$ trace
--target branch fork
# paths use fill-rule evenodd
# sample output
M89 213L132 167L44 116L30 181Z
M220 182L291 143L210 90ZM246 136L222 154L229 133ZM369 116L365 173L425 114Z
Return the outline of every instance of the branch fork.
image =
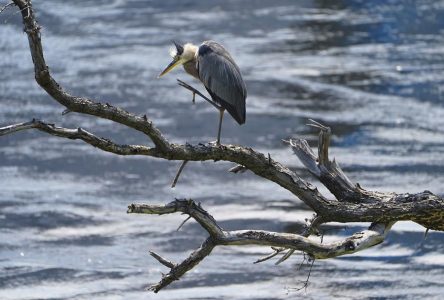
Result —
M271 247L272 253L255 262L264 262L285 252L277 263L285 261L296 251L303 252L312 259L325 259L358 252L381 243L395 222L406 220L412 221L432 230L444 231L444 199L428 191L414 194L383 193L365 190L358 184L354 184L344 173L337 162L329 159L329 149L331 138L331 129L318 122L311 120L308 125L319 130L319 143L317 156L305 139L291 139L287 142L302 164L332 192L336 199L328 199L320 193L316 187L285 166L266 155L251 148L234 145L224 145L200 144L196 145L171 143L146 115L140 116L106 103L101 103L89 98L75 96L66 92L52 76L44 58L40 32L30 0L12 0L21 13L33 63L36 81L54 100L70 111L106 119L138 131L146 135L152 145L124 145L118 144L107 138L100 137L82 128L72 129L60 127L50 123L35 119L25 122L0 127L0 137L25 130L36 129L57 137L79 140L99 149L119 155L140 155L178 161L229 161L237 165L229 171L236 173L249 170L258 176L275 183L288 191L303 202L315 212L315 216L302 233L283 233L258 230L239 230L227 231L221 228L213 217L197 203L188 199L178 199L165 205L143 204L131 204L128 208L128 213L163 215L179 212L188 215L195 220L207 231L208 235L199 248L194 251L182 262L174 263L153 252L149 252L159 263L169 268L170 272L149 289L157 292L180 278L204 259L219 245L237 246L248 245L258 245ZM316 233L320 225L328 222L366 222L371 223L368 229L332 243L321 243L308 237ZM184 82L178 81L180 85L201 96L208 101L205 96Z
M285 256L289 256L295 251L301 251L307 254L313 259L325 259L357 252L378 244L383 241L392 224L372 224L369 229L355 234L343 240L327 244L317 242L302 235L297 234L273 232L261 230L244 230L226 231L221 228L213 217L197 203L190 199L178 199L165 205L131 204L128 208L128 213L147 214L161 215L179 212L187 214L194 219L206 230L209 235L204 241L201 246L189 255L185 260L178 264L173 263L157 254L153 252L149 252L159 263L170 268L170 272L161 278L160 282L148 288L157 292L180 278L186 273L202 261L216 246L223 245L229 246L256 245L271 246L274 251L273 253L257 260L255 263L263 262L274 257L286 249L290 249ZM317 223L322 221L313 221ZM308 233L303 233L308 236ZM313 220L320 220L316 218Z

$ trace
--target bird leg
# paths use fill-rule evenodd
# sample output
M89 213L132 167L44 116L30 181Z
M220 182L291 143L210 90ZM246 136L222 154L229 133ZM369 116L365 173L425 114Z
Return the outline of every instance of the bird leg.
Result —
M225 109L224 108L220 108L219 110L220 114L218 130L218 132L216 144L218 146L220 146L220 138L222 125L223 117Z
M223 108L219 108L220 116L219 120L218 133L217 137L216 146L220 146L220 138L222 125L223 117L225 109ZM184 160L180 166L172 183L171 188L173 188L175 187L182 172L185 166L188 162L188 160Z
M208 102L216 108L220 110L222 107L214 101L210 99L204 95L199 91L193 87L182 81L178 79L177 80L179 85L193 92L193 104L194 102L196 93L198 95Z
M223 114L223 108L215 102L204 95L199 91L193 87L182 81L178 79L177 80L179 85L189 90L193 93L193 105L195 102L195 97L196 93L198 95L208 102L220 111L221 111L221 117L219 125L218 141L217 139L216 145L220 145L220 136L221 126ZM188 162L189 161L185 160L181 164L172 183L171 188L175 187L182 172L185 166Z

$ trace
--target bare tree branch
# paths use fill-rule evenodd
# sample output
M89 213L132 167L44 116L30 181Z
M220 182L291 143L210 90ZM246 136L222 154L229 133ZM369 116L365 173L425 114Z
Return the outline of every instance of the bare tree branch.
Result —
M128 213L149 214L155 214L159 215L180 212L190 215L209 233L209 237L205 241L200 248L195 251L186 259L181 263L177 265L169 263L172 267L170 273L162 278L161 282L149 288L156 292L179 278L203 260L206 256L210 254L213 248L219 245L233 246L250 245L259 245L275 247L277 253L282 252L277 248L286 248L304 252L316 259L325 259L358 252L378 244L382 242L390 229L393 223L385 224L372 224L366 231L358 232L343 240L327 244L323 244L298 234L282 233L259 230L247 230L225 231L218 225L215 219L198 204L191 200L181 200L178 199L166 205L131 204L128 208ZM268 260L276 254L273 254L257 261L257 262Z
M352 183L338 165L335 160L330 161L328 157L328 151L331 133L330 128L311 120L311 125L320 129L319 137L318 158L305 140L301 139L293 139L288 142L297 156L310 172L314 175L335 195L339 202L331 201L326 205L315 211L323 218L324 222L332 221L345 222L354 222L347 217L360 218L356 215L362 216L361 221L380 222L386 223L394 221L407 220L413 221L427 228L444 231L444 210L443 208L444 200L429 191L425 191L421 193L413 194L406 193L402 194L390 193L384 193L364 190L360 185ZM335 217L329 217L332 213Z
M35 78L37 82L51 97L71 111L86 114L93 115L102 118L108 119L145 133L159 149L164 150L171 148L170 143L166 140L158 129L151 123L153 122L145 117L137 116L126 111L108 104L103 104L84 97L73 96L67 92L55 81L51 75L43 54L43 47L41 43L40 27L36 21L31 1L23 0L14 0L14 2L20 9L23 17L24 29L28 37L29 44L34 65Z
M156 253L152 251L149 251L150 255L158 261L158 262L171 269L172 268L173 268L177 265L172 262L162 257Z
M95 116L111 120L142 132L149 136L155 145L158 153L152 156L173 160L189 160L193 161L212 160L222 160L231 161L243 165L258 175L275 182L287 189L303 200L306 204L314 209L319 201L328 202L317 190L314 186L304 181L293 172L273 160L268 160L263 154L255 152L253 149L230 145L226 146L204 145L191 146L187 145L179 145L170 143L146 116L140 117L108 104L99 103L87 98L73 96L66 92L52 77L45 61L41 42L40 29L35 17L31 2L26 0L12 0L20 8L31 52L31 56L34 64L35 76L37 82L51 97L71 111Z
M158 149L139 145L119 145L107 139L95 136L95 135L81 128L75 129L69 129L55 126L54 124L50 124L39 120L34 119L31 121L12 125L0 128L0 136L10 134L19 131L30 129L36 129L50 134L56 136L71 139L79 139L93 146L105 151L120 155L146 155L150 156L155 155Z
M332 193L339 201L359 203L372 203L381 201L383 199L390 199L396 194L392 193L380 193L372 192L368 193L357 185L353 184L351 180L347 177L335 160L329 161L329 150L331 134L330 128L310 119L309 126L319 129L319 135L318 158L308 144L306 140L299 139L295 139L288 141L294 152L307 169L321 181Z
M175 187L182 172L184 168L188 162L188 160L184 160L181 164L175 176L171 185L172 189L173 188Z
M318 215L322 216L322 223L333 221L340 222L380 222L385 223L395 221L410 220L434 230L444 230L444 200L428 191L416 194L407 194L382 193L367 191L360 188L353 192L357 198L355 202L337 201L329 201L319 194L316 188L308 188L312 185L305 182L287 168L272 160L272 165L268 163L269 159L249 148L244 148L232 145L215 147L211 145L174 145L174 150L166 153L155 148L137 145L118 145L106 139L97 137L82 129L66 129L34 120L29 123L22 123L1 128L0 135L11 133L21 130L35 128L53 135L73 139L80 139L102 150L121 155L143 155L168 159L189 160L193 161L200 160L224 160L237 162L246 166L258 175L278 183L298 195L300 199L310 206ZM306 184L306 189L301 189L297 183ZM362 199L369 199L361 203L355 203ZM294 147L295 142L293 140L289 142ZM339 187L343 181L338 181Z
M271 158L270 154L265 155L250 148L234 145L200 144L196 145L172 143L165 138L160 130L145 116L138 116L107 103L103 104L88 98L74 96L66 92L51 75L44 58L40 32L30 0L13 0L21 12L25 31L27 35L37 83L55 100L70 111L95 116L113 121L144 133L153 143L154 147L139 145L120 145L82 129L68 129L38 120L11 125L0 128L0 136L6 135L29 129L36 129L58 137L81 140L86 143L102 150L120 155L142 155L170 160L193 161L229 161L238 165L229 170L236 173L250 170L258 176L276 183L292 193L312 209L316 214L302 234L272 232L260 230L245 230L225 231L217 223L215 219L198 204L191 200L176 200L166 205L133 204L129 206L128 213L151 214L159 215L180 212L188 215L196 220L208 233L209 237L181 263L176 264L153 252L149 253L159 262L171 270L160 282L150 288L156 292L178 279L208 256L215 247L221 245L235 246L248 245L271 246L274 252L258 261L266 261L280 253L287 251L278 262L284 261L296 251L307 253L312 259L324 259L359 252L382 242L393 224L398 221L409 220L422 225L428 229L444 231L444 200L428 191L415 194L384 193L365 190L358 184L354 184L344 173L337 162L329 160L329 148L331 137L331 129L311 119L309 125L320 130L317 156L304 139L292 139L287 141L303 165L330 190L336 199L330 200L324 197L315 186L299 177L296 173ZM316 232L319 225L332 221L337 222L371 222L368 229L336 242L326 244L312 240L308 237ZM178 83L193 92L193 100L196 93L207 98L183 81Z
M264 257L260 258L253 263L255 264L260 263L268 260L274 257L283 251L287 250L284 248L271 247L273 251L272 253Z
M201 246L190 254L187 259L186 259L181 263L171 268L170 272L164 276L162 278L160 282L147 288L151 290L156 293L163 288L170 284L174 281L178 280L187 272L193 268L201 262L205 257L209 255L215 246L213 241L211 238L207 238Z
M303 231L301 235L305 237L307 237L315 233L317 233L319 225L323 223L324 222L322 218L322 216L316 215L311 219L305 219L308 223L306 226L305 230ZM287 260L295 251L294 249L289 249L275 264L277 265Z
M398 220L401 214L405 220L412 220L429 228L437 230L444 230L443 200L429 192L412 195L408 194L397 195L393 193L380 193L367 191L350 183L337 164L328 160L328 148L330 136L330 132L317 123L311 123L315 126L321 128L319 160L319 164L310 148L300 140L289 141L293 148L308 168L313 172L317 166L320 180L333 192L339 201L329 201L319 193L316 187L302 179L292 171L269 157L252 149L233 145L183 145L173 144L166 140L161 133L148 118L136 116L112 105L98 103L86 98L72 96L63 90L51 76L44 59L39 28L30 1L22 0L13 0L21 10L34 65L36 81L57 101L69 109L76 112L93 115L120 123L140 131L150 137L156 147L151 150L146 155L172 160L204 161L202 160L229 161L239 164L252 171L257 175L276 183L294 194L317 213L323 217L324 221L352 222L369 221L388 222ZM394 213L392 208L401 204L404 208Z

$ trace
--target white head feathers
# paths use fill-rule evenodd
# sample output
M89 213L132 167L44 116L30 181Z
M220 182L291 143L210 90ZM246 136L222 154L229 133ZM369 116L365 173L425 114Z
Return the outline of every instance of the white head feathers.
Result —
M199 48L191 43L187 43L183 46L181 46L175 43L175 47L171 47L169 51L170 56L174 58L178 56L184 61L188 61L193 59L197 53L198 49Z
M187 61L194 59L195 55L196 56L198 49L198 47L190 43L186 43L184 46L184 50L181 56L181 57Z

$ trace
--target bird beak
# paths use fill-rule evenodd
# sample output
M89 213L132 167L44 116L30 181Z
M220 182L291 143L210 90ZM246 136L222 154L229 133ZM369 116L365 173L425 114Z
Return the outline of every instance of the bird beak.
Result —
M158 75L158 78L162 77L164 75L169 72L177 66L178 66L184 63L184 61L183 60L179 58L179 59L174 58L172 62Z

